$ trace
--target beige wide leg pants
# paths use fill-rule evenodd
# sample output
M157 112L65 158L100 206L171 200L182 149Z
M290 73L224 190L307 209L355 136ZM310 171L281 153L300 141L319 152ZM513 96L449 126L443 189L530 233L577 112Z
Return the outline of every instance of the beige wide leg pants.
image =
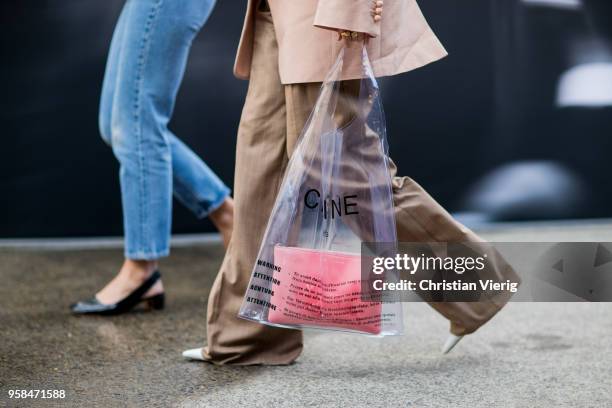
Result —
M238 132L234 189L235 209L234 231L224 260L212 288L208 302L207 325L207 345L204 349L204 359L217 364L289 364L299 356L303 348L302 331L276 328L244 320L237 317L267 224L284 172L302 129L316 101L320 87L320 83L282 85L278 71L278 50L271 13L259 11L256 16L254 47L250 82ZM458 223L415 182L407 177L396 177L396 168L392 166L393 185L398 241L410 242L482 242L475 234ZM458 335L471 333L487 321L502 307L504 302L480 302L476 303L429 303L451 321L451 332Z

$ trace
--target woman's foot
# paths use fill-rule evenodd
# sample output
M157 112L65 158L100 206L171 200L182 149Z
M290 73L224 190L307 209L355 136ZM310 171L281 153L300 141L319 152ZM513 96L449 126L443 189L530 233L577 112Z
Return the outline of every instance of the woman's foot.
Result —
M202 348L197 348L195 349L191 349L183 351L182 355L183 357L191 360L195 360L204 361L204 359L202 355Z
M457 344L463 337L464 336L458 336L451 334L450 334L442 348L442 353L445 354L449 353Z
M124 299L142 285L153 273L157 269L158 265L157 261L133 260L126 259L119 273L102 289L95 295L96 300L103 304L114 304ZM164 292L162 281L160 279L146 292L143 298L151 298Z
M223 204L214 211L210 213L209 217L222 236L224 247L227 248L230 240L233 228L234 214L234 202L232 198L228 197L223 203Z
M99 298L95 296L89 299L77 302L70 306L73 313L77 315L114 315L126 313L130 311L138 305L144 303L150 310L160 310L164 308L165 298L161 284L161 275L159 271L155 270L147 276L143 274L138 274L133 271L124 271L122 267L121 273L101 291L118 298L120 293L122 298L116 301L112 298L104 298L104 304ZM140 276L146 276L139 285L124 296L123 293L136 282L140 281ZM159 291L161 287L162 292Z

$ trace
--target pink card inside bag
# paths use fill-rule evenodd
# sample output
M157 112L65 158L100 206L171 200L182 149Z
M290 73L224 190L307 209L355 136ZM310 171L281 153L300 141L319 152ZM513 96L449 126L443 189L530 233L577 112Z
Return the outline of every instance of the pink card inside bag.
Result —
M361 255L327 251L292 247L276 246L274 250L274 264L280 267L282 272L280 283L275 287L271 297L271 303L277 307L269 310L268 322L278 324L336 328L375 334L381 333L381 303L361 300Z

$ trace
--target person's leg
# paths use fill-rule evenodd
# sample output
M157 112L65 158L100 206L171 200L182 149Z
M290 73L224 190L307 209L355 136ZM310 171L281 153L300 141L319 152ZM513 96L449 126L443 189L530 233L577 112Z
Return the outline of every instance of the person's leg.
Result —
M469 243L473 246L484 241L474 233L459 223L420 186L408 177L398 177L396 165L389 158L398 242L432 242ZM508 296L498 296L497 298L479 302L433 302L429 304L451 322L451 332L455 335L466 335L476 330L496 314L508 300ZM288 133L287 140L288 146L294 146L319 96L320 83L286 85L287 97ZM375 163L378 159L372 155L381 155L378 136L366 128L363 132L363 139L354 139L347 142L346 149L353 149L352 145L357 145L354 149L360 159L356 167L351 159L341 162L344 174L351 174L352 190L361 183L366 188L369 178L363 173L366 163ZM493 278L499 281L510 279L517 282L517 275L496 251L492 250L486 243L481 246L481 251L488 254L491 267L487 272ZM348 100L359 96L359 81L344 81L340 91L349 94ZM351 108L344 109L340 101L336 112L337 120L341 123L347 123L352 119ZM358 226L354 229L361 234L365 231ZM367 241L372 237L361 237ZM367 210L361 216L366 217Z
M469 229L458 222L442 207L419 185L409 177L397 177L395 166L392 162L391 171L393 176L393 189L398 241L403 242L431 242L470 243L476 245L483 243L480 252L488 254L488 267L486 272L498 281L509 279L513 281L518 281L518 277L512 268L508 265L497 251L492 250L481 238ZM429 302L431 306L451 322L450 330L452 334L459 336L465 335L475 331L493 317L505 304L510 299L506 294L502 294L495 298L478 302Z
M230 197L230 190L206 164L206 163L175 136L170 133L169 137L172 156L173 190L176 198L199 218L209 217L221 234L226 248L232 235L233 224L233 201Z
M286 144L287 121L285 107L284 91L278 72L278 51L272 20L269 12L258 11L256 23L251 78L238 132L234 189L235 209L235 225L233 235L223 263L211 290L208 302L207 325L207 345L202 352L204 359L217 364L289 364L298 357L302 349L302 332L297 330L275 328L241 319L237 316L245 293L267 223L288 159Z
M113 106L118 86L119 64L123 49L128 45L124 39L127 26L132 17L133 1L127 1L122 10L115 28L109 50L101 92L98 123L101 138L110 146L112 146L112 126L111 128ZM113 303L129 294L132 288L138 286L144 278L150 274L155 268L156 264L152 262L126 259L118 275L95 296L103 303ZM147 298L164 291L160 280L147 293Z
M172 133L168 131L168 135L172 157L173 191L178 200L195 214L199 219L209 216L222 234L226 245L231 233L233 207L232 202L228 198L230 190L208 166L194 152ZM102 139L110 146L112 141L111 122L114 96L117 85L117 76L119 56L123 45L123 39L131 2L127 2L121 13L113 34L105 71L101 94L99 112L99 128ZM202 4L210 10L215 0L199 0ZM204 9L205 15L209 13Z
M102 86L100 99L99 110L98 123L100 135L106 144L111 145L112 132L111 131L112 107L115 94L115 89L117 85L117 81L119 58L123 44L126 22L129 18L129 16L131 2L127 2L123 7L113 33L106 64Z
M108 102L112 93L111 124L111 145L120 165L120 175L124 220L126 261L118 276L96 295L100 302L113 303L125 297L145 280L157 267L156 260L168 254L171 220L173 158L179 168L174 178L181 178L189 164L202 169L201 161L194 161L195 154L184 156L187 148L176 143L167 126L173 110L177 91L182 79L192 40L209 15L213 2L208 0L173 2L162 0L128 0L120 22L124 25L117 47L111 47L111 59L107 73L114 81L114 89L111 79L105 81L101 105L100 127L104 135L108 129ZM217 201L202 204L213 210L223 204ZM148 296L162 291L160 283L149 292ZM218 187L218 178L206 187ZM229 194L226 188L216 194ZM171 148L180 146L176 154ZM196 187L204 187L203 182ZM118 48L117 54L112 54Z

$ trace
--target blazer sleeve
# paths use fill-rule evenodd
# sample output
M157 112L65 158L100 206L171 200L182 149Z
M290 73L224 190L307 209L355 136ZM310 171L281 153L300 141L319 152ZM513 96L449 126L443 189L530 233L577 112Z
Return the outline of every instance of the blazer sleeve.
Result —
M318 3L315 15L314 24L317 27L335 30L345 30L366 33L373 37L377 37L380 33L380 22L375 22L371 14L373 7L373 0L318 0Z

